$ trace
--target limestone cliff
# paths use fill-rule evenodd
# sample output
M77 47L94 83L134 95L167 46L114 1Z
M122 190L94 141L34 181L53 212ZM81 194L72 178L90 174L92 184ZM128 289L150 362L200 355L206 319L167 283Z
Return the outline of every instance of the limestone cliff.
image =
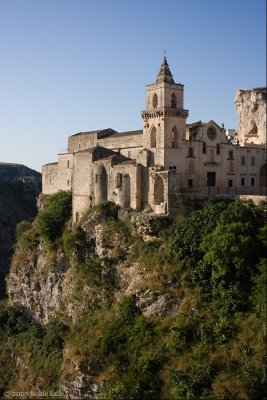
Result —
M33 219L37 213L36 198L39 194L41 189L41 174L23 165L15 164L0 163L0 297L4 296L4 277L9 267L10 259L12 253L12 249L15 239L15 232L16 226L20 221L25 220Z
M266 88L257 88L250 90L238 90L235 97L235 102L239 120L237 133L240 144L248 143L261 144L266 144Z
M78 229L78 236L75 240L80 243L76 249L66 253L63 247L57 249L49 248L37 235L26 240L24 235L18 243L7 282L7 289L10 305L22 306L24 311L29 318L45 325L53 318L58 318L66 324L78 324L89 314L100 307L103 302L118 302L122 296L131 294L135 295L136 303L146 317L164 316L174 314L182 304L182 296L171 277L170 272L166 271L164 266L154 270L152 275L149 269L149 263L143 263L139 259L140 248L158 246L155 242L158 230L168 223L166 217L161 219L147 216L143 214L135 214L132 218L132 229L128 228L126 223L108 218L105 213L95 212L86 217ZM61 378L58 387L62 395L73 398L96 398L101 391L101 384L96 383L103 367L96 362L91 364L85 363L78 357L73 355L68 346L64 350L63 366ZM86 257L87 267L83 265L84 271L76 263L78 257L81 265ZM165 279L159 276L165 272ZM28 237L33 234L29 232Z
M40 222L52 203L48 199L32 225L27 224L20 234L7 282L8 302L0 302L0 396L15 393L34 393L28 398L99 399L141 399L154 400L186 398L189 392L191 398L231 398L236 400L263 398L265 393L264 374L264 340L262 336L266 302L262 259L265 228L265 207L241 202L206 203L201 210L171 222L166 218L133 211L120 211L118 219L118 207L109 201L88 210L77 225L72 227L67 214L63 228L54 239L49 241ZM215 269L202 251L207 243L214 243L212 257L216 256ZM252 272L240 278L240 269L235 270L233 261L229 257L236 259ZM241 229L246 229L246 250L237 230L229 237L232 229ZM218 278L217 260L225 268ZM59 214L60 202L53 210L55 217ZM251 301L255 302L257 315L251 307ZM229 252L225 256L225 239ZM60 193L50 197L60 199ZM231 248L234 239L238 247ZM70 197L61 195L71 203Z

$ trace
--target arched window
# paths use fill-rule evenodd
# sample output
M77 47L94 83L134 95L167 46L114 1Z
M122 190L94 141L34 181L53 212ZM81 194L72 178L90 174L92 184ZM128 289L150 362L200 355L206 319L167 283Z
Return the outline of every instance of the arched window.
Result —
M173 93L171 96L171 106L172 108L176 108L176 95Z
M164 186L163 179L159 176L158 175L155 181L154 188L154 200L155 204L160 204L164 202Z
M101 164L98 168L97 173L96 192L95 194L96 198L96 203L98 203L102 201L108 200L108 179L107 172L104 166L102 165Z
M153 108L157 108L158 104L158 97L156 93L155 93L153 97Z
M202 147L202 151L205 155L206 151L206 142L203 142Z
M216 148L216 154L219 155L220 155L220 145L221 144L217 143Z
M173 127L171 134L172 138L172 148L178 148L178 132L176 127Z
M151 148L155 148L156 146L156 141L157 143L156 137L157 131L154 125L151 131L150 138L150 146Z

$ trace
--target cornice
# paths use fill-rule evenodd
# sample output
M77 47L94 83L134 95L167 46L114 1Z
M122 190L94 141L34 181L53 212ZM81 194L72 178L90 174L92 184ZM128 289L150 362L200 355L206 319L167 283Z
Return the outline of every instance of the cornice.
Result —
M189 114L188 110L183 109L179 108L163 107L160 108L150 109L142 111L141 115L144 120L147 120L151 118L162 117L169 116L174 117L187 118Z

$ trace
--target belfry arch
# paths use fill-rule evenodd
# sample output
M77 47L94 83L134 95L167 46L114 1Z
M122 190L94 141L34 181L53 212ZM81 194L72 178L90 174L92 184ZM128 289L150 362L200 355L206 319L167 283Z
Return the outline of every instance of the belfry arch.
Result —
M152 101L153 105L153 108L157 108L158 104L158 97L156 93L153 95L153 103Z
M176 96L174 93L172 93L171 98L171 106L172 108L176 108L177 103Z
M154 187L154 202L157 206L158 205L164 202L164 184L163 179L159 176L157 176L155 180Z

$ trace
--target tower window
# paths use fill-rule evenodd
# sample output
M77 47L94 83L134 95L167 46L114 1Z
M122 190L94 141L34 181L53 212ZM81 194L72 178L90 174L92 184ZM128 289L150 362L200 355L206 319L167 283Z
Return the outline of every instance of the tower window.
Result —
M71 167L70 166L70 162L71 161L67 160L67 168Z
M216 154L219 155L220 155L220 145L221 144L217 143L216 148Z
M171 106L172 108L176 108L176 95L173 93L171 96Z
M153 97L153 108L157 108L158 104L158 97L156 93L155 93Z
M153 127L151 131L150 140L150 146L151 148L155 148L156 146L156 137L157 131L155 127Z
M203 142L202 147L202 153L206 154L206 142Z

